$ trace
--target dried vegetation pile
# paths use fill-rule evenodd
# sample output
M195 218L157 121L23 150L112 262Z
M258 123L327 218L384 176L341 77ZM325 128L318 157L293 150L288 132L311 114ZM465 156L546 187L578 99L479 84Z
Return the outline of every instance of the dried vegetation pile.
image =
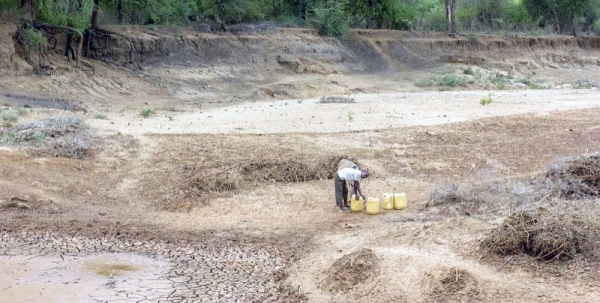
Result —
M580 199L600 196L600 152L593 155L587 155L581 156L558 165L551 166L546 175L549 186L553 188L557 191L560 197L570 199Z
M90 155L93 149L94 137L93 132L87 124L79 117L58 117L40 120L36 120L21 124L17 124L6 131L1 135L1 139L2 143L10 145L29 146L33 154L41 156L50 156L80 159Z
M213 194L223 194L235 190L247 184L258 182L269 182L298 183L311 181L332 179L337 169L338 163L345 157L337 156L328 156L305 161L293 160L286 161L272 160L267 160L253 161L234 165L224 168L218 168L214 169L208 168L193 168L191 175L185 176L186 181L183 190L195 196L199 196Z
M579 255L590 255L593 251L598 240L597 229L593 223L579 215L580 211L576 210L571 212L567 210L559 211L551 211L543 208L539 208L534 210L517 212L505 219L502 225L492 230L480 245L485 250L503 255L526 254L540 260L550 261L575 258Z

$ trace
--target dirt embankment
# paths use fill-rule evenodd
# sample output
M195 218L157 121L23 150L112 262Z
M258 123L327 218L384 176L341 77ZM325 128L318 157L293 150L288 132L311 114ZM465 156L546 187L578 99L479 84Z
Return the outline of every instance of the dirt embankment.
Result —
M0 22L0 75L11 76L29 75L33 73L33 69L17 52L17 48L13 39L17 31L17 27L13 24Z
M98 48L91 53L91 57L121 65L140 67L160 61L164 63L192 65L242 65L257 69L283 67L298 73L330 74L340 72L371 72L391 70L415 69L432 66L438 63L459 63L480 64L500 62L504 59L530 60L541 65L549 65L559 63L572 63L597 66L600 62L596 54L600 49L600 37L568 37L564 36L542 37L529 37L523 36L505 37L486 35L451 38L441 34L431 34L390 31L354 31L349 39L343 40L319 37L309 30L299 29L275 29L259 33L245 34L219 33L221 34L186 32L177 36L149 31L144 28L117 28L113 31L120 32L124 36L113 36L103 48ZM103 38L95 44L100 45L106 42Z

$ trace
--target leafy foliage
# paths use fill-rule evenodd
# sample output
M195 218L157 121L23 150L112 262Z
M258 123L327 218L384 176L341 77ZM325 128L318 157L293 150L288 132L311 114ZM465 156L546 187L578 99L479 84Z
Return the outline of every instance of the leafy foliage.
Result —
M349 31L349 19L346 8L348 2L344 1L328 0L323 3L317 5L312 8L308 17L307 17L309 25L317 30L320 35L335 37L345 37Z

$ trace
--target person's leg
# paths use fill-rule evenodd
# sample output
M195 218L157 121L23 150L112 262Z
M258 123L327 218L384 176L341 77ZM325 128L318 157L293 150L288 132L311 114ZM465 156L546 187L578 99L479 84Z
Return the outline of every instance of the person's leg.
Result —
M343 187L345 184L345 182L339 178L340 177L336 174L334 179L335 187L335 193L336 205L341 208L342 206L343 208Z
M349 207L348 202L348 191L347 182L344 181L342 182L343 186L343 203L344 207Z

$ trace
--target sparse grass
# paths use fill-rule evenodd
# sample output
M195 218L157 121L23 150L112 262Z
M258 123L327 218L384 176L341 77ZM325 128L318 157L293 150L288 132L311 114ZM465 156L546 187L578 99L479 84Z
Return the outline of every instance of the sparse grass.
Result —
M423 78L417 81L415 84L418 87L425 87L440 86L450 88L454 88L459 86L466 87L469 82L474 82L467 79L468 78L452 75L445 75L440 77L433 77Z
M154 109L150 108L145 108L141 110L140 111L139 113L141 117L146 118L151 117L149 116L155 115L155 113Z
M490 92L490 94L487 94L489 95L481 99L480 104L484 106L487 105L491 104L493 101L493 96Z
M540 83L535 82L535 81L528 77L529 78L520 79L519 82L524 84L528 86L531 89L538 89L543 88L538 84Z
M354 113L351 111L349 111L347 115L348 116L348 120L351 122L354 121Z
M18 137L17 133L13 131L9 131L3 136L2 141L3 144L11 145L15 145L18 139Z
M467 75L473 75L474 77L475 73L475 72L472 67L468 67L464 69L463 68L463 73Z
M423 78L418 80L415 84L418 87L431 87L435 85L436 83L434 78L433 77L429 77L427 78Z
M30 113L27 109L20 107L19 107L15 110L17 110L17 114L20 116L26 116Z
M496 89L498 90L502 90L506 89L506 84L504 83L500 83L496 85Z
M461 86L466 87L467 85L467 79L465 78L452 75L446 75L439 80L439 84L442 86L449 87L455 88L453 87Z
M12 123L16 123L18 120L18 116L10 111L0 111L0 119L1 119L6 122Z
M101 113L96 113L94 116L94 118L103 120L107 120L109 118L105 115L107 114Z

